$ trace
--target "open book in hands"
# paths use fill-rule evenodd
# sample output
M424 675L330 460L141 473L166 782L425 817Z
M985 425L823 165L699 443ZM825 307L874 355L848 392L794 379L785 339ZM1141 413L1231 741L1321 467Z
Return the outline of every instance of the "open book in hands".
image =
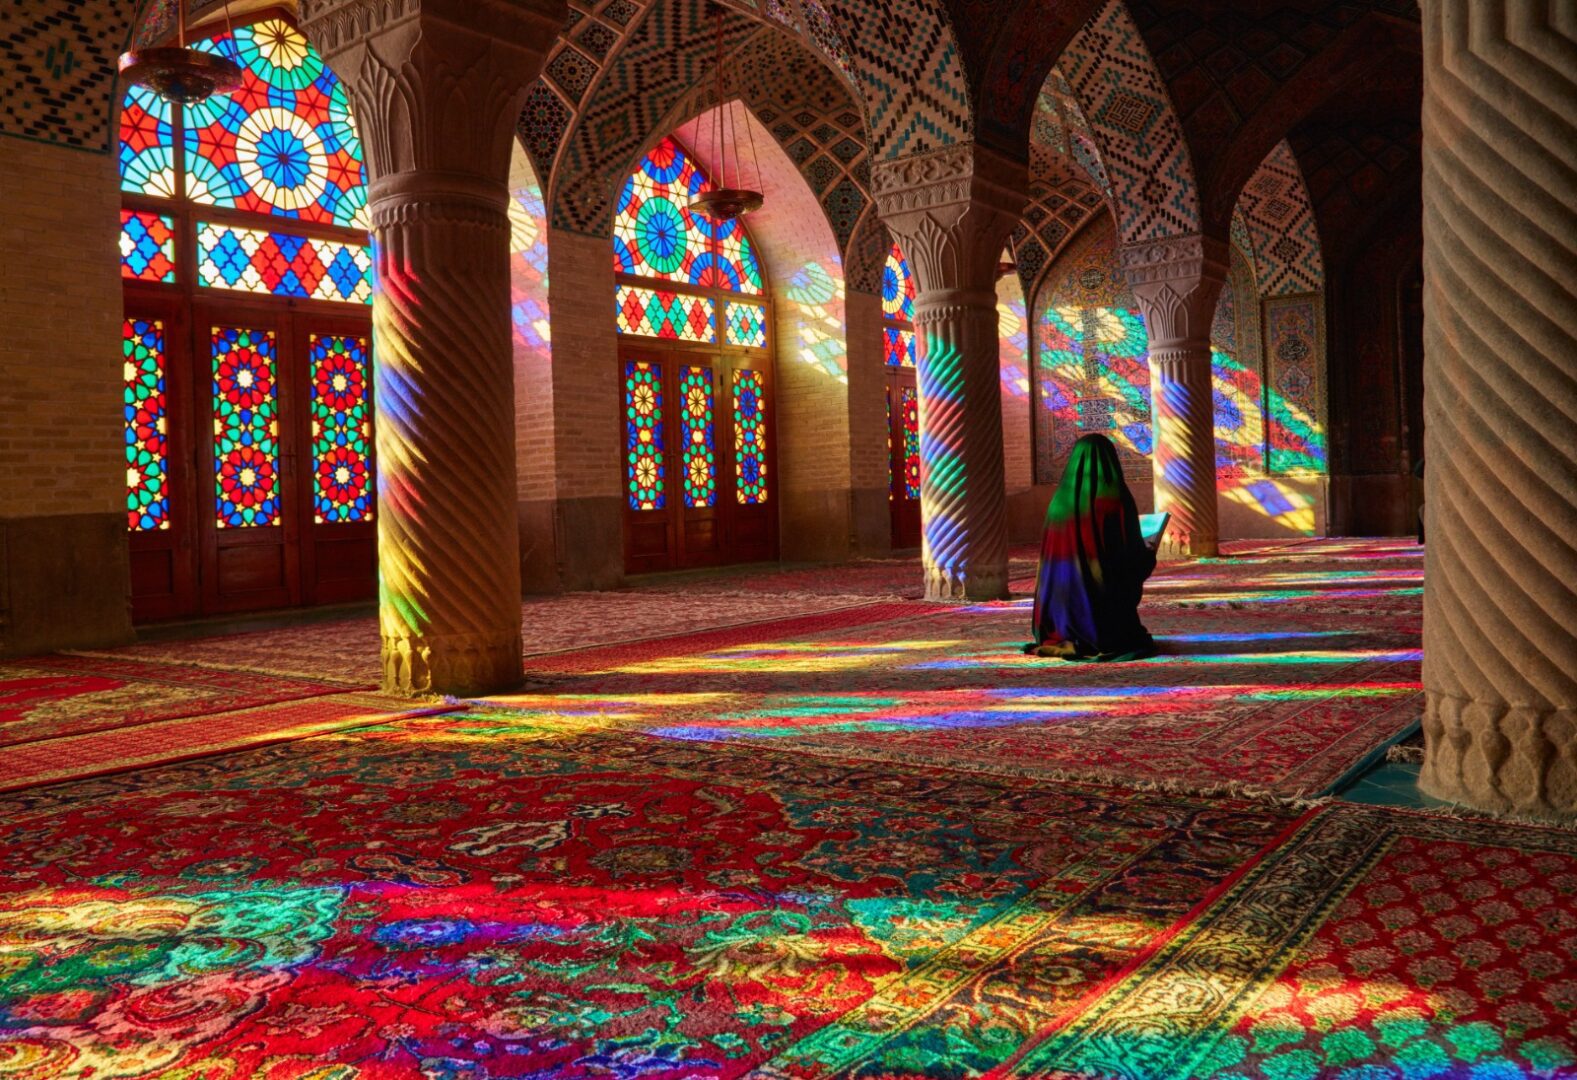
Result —
M1170 520L1170 513L1161 513L1157 514L1139 514L1139 525L1141 534L1147 546L1153 550L1157 549Z

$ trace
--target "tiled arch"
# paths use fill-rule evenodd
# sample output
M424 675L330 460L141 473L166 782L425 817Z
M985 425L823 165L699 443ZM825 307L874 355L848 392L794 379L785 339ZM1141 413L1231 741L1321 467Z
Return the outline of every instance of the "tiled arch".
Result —
M1131 243L1197 233L1200 229L1200 206L1189 149L1166 86L1123 0L1109 0L1070 42L1059 66L1090 125L1107 171L1121 242Z

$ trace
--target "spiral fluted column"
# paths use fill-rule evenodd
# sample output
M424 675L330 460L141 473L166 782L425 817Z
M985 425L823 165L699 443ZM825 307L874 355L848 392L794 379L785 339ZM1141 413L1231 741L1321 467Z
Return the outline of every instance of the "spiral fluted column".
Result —
M564 0L302 0L302 26L349 89L366 157L377 279L373 303L380 592L383 686L387 692L468 695L508 688L521 677L520 592L516 503L507 200L510 139L526 92L564 20Z
M925 586L927 599L999 599L1007 596L1007 514L1003 458L996 279L1001 252L1024 204L1025 169L970 143L880 164L873 172L873 185L882 219L896 236L918 280L915 314L921 443L921 500Z
M1227 270L1227 245L1199 234L1124 247L1121 252L1123 268L1145 318L1151 379L1154 487L1155 511L1172 513L1172 520L1159 550L1163 557L1213 556L1219 553L1213 393L1211 373L1210 330L1216 304Z
M1577 16L1570 4L1511 0L1426 0L1423 6L1424 61L1423 168L1425 303L1424 387L1427 534L1424 620L1425 756L1419 785L1430 794L1493 810L1548 817L1577 816L1577 445Z

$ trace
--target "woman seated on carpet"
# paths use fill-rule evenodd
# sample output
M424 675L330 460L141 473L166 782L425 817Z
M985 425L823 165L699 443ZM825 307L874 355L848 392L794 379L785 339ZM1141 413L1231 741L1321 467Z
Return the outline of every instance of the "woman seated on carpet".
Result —
M1156 554L1141 534L1135 500L1125 484L1116 447L1102 434L1086 434L1076 442L1048 510L1041 552L1033 616L1034 642L1024 648L1029 653L1069 660L1133 660L1155 655L1156 645L1139 619L1137 610L1144 583L1156 565Z

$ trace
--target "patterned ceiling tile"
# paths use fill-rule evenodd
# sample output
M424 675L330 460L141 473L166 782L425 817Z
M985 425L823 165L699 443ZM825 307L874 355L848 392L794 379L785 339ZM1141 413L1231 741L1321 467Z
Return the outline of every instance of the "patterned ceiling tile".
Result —
M893 242L873 203L860 219L848 244L844 260L845 287L850 291L881 295L882 281L887 255Z
M600 22L588 22L586 27L575 38L582 48L593 57L599 60L605 58L619 40L619 33Z
M804 175L813 190L819 195L827 189L842 173L835 161L826 155L822 155L815 158L804 171Z
M1103 9L1072 39L1059 66L1091 127L1109 181L1124 243L1195 233L1200 229L1199 204L1187 145L1164 83L1122 0L1109 0Z
M841 249L846 249L862 211L871 201L866 193L850 177L845 177L825 193L821 200Z
M7 0L0 4L0 133L96 152L108 152L111 145L117 58L130 33L132 4L98 0Z
M1277 296L1317 292L1324 287L1324 268L1314 210L1297 161L1289 144L1283 139L1263 161L1242 192L1234 217L1240 217L1247 234L1248 249L1254 256L1256 277L1262 296Z
M964 67L941 0L825 0L824 4L850 53L849 67L866 105L873 151L879 159L890 160L968 140L972 134Z
M612 0L600 11L603 17L626 27L640 12L640 7L631 0Z
M598 236L611 230L612 205L619 186L645 145L663 133L656 128L686 94L691 93L712 66L716 29L703 0L677 0L647 8L587 95L564 140L552 178L549 214L556 227ZM729 11L722 18L723 49L731 51L760 27L753 18Z
M591 84L598 71L598 67L594 61L576 48L567 46L560 49L556 55L548 62L545 73L565 94L572 101L579 101Z
M831 147L831 151L840 161L847 164L866 152L864 144L852 138L845 137Z
M549 176L558 147L572 117L572 110L548 84L540 79L530 87L516 127L518 137L531 158L538 176Z

